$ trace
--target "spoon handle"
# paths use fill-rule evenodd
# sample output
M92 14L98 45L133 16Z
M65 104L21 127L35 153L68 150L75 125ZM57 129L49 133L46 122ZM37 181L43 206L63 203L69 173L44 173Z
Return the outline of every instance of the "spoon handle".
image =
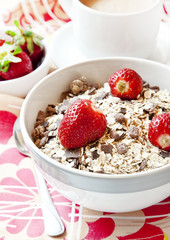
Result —
M39 187L39 191L41 196L42 205L42 209L44 220L45 232L50 236L58 236L64 233L65 229L64 225L53 203L51 198L45 181L42 175L36 165L34 164L38 183ZM14 138L18 151L27 156L30 157L30 155L27 149L24 141L22 137L20 126L19 118L17 118L14 125L13 134Z
M61 220L59 215L52 201L45 181L42 175L39 171L39 170L35 165L35 169L38 182L40 195L41 195L42 209L44 219L45 231L49 236L55 236L63 234L65 230L63 223Z

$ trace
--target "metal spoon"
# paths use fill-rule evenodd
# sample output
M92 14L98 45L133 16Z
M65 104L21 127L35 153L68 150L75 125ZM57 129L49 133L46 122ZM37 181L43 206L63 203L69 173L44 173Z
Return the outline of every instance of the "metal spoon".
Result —
M65 229L64 225L53 203L49 193L48 190L46 183L43 177L39 171L35 164L35 169L39 186L39 191L41 196L42 202L42 209L44 220L45 232L50 236L58 236L64 233ZM22 136L20 126L19 119L18 117L14 124L13 133L14 139L18 150L23 154L30 157L30 155L26 147Z

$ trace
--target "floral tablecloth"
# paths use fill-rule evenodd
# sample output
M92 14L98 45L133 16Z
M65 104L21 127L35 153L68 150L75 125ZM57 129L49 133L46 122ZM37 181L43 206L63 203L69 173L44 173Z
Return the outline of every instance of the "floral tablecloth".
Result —
M42 240L55 239L47 236L44 230L43 218L41 208L41 201L38 190L34 168L33 160L19 153L15 145L13 135L13 126L16 119L19 114L23 99L2 94L0 94L0 240L28 240L33 239ZM151 207L134 212L117 214L93 211L73 203L65 198L49 185L47 186L57 209L65 225L66 230L64 234L56 239L75 240L99 240L103 239L120 240L142 240L146 239L153 240L165 240L170 239L170 197L159 203ZM17 18L23 26L30 24L44 35L50 35L64 24L70 20L63 11L57 0L41 0L31 1L23 1L10 11L5 12L3 19L4 23L9 25L13 24L13 19ZM169 25L169 20L168 11L170 2L166 1L164 5L164 15L162 21Z

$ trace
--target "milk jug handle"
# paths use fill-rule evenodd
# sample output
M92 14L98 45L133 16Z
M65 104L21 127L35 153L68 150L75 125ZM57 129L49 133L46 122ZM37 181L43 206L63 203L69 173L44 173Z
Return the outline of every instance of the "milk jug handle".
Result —
M66 13L69 17L69 18L73 19L73 14L74 16L73 11L73 0L59 0L59 2L61 6Z

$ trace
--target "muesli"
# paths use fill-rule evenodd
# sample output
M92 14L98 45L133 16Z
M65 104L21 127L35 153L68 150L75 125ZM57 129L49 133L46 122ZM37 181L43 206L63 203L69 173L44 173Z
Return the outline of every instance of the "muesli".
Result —
M147 82L143 81L143 90L137 97L135 100L123 100L117 97L114 97L110 92L110 87L107 81L102 87L97 83L91 86L88 85L88 80L84 76L79 79L74 80L70 86L70 91L66 93L63 93L64 98L61 103L51 104L48 105L45 112L39 111L32 136L34 143L40 148L42 152L59 162L65 165L85 171L98 173L113 174L127 174L144 171L161 167L170 163L170 153L152 145L148 139L148 127L153 117L170 111L170 93L166 90L160 90L158 86L150 86ZM103 136L97 140L79 148L71 149L66 149L62 146L58 137L58 129L62 119L70 105L77 99L88 99L94 103L96 107L100 109L106 117L107 121L107 128Z

